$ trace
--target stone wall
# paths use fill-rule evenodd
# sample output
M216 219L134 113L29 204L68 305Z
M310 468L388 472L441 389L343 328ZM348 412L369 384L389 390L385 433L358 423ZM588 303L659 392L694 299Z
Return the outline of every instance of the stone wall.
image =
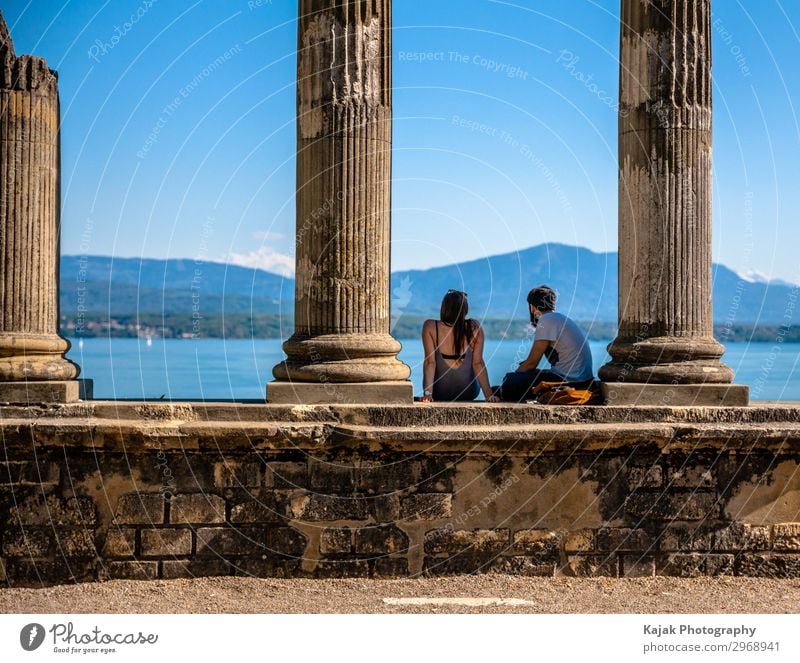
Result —
M12 586L122 578L150 579L216 575L339 577L384 577L494 572L548 576L738 575L800 577L800 491L798 410L791 407L723 408L551 408L524 406L294 407L225 405L90 403L50 408L0 408L5 453L0 462L0 572Z

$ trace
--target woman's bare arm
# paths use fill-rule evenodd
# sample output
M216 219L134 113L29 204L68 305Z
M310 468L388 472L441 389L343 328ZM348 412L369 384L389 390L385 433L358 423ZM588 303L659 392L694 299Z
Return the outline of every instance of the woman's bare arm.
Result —
M433 401L432 394L435 377L436 360L435 359L435 342L433 332L433 328L436 323L432 320L428 320L423 324L422 335L422 339L425 356L423 364L423 386L424 392L430 392L430 396L423 395L423 401Z
M475 336L473 342L472 366L477 379L486 401L493 402L499 400L492 392L488 375L483 357L484 344L485 338L483 330L480 325L476 322Z

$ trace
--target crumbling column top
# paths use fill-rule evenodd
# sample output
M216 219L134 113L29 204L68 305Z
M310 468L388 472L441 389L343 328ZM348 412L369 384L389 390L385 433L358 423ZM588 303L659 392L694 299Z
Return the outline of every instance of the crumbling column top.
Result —
M44 58L27 55L17 56L15 50L10 32L0 9L0 88L4 89L25 90L33 90L41 88L45 91L54 90L57 86L57 72L49 68Z

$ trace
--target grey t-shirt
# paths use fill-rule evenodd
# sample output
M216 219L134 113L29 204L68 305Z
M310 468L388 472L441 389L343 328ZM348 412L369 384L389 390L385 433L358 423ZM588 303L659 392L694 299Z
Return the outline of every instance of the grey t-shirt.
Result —
M593 378L592 357L588 341L585 335L575 322L562 313L556 312L549 312L541 315L535 333L534 341L545 340L552 342L545 355L551 364L551 371L560 376L566 381L583 381Z

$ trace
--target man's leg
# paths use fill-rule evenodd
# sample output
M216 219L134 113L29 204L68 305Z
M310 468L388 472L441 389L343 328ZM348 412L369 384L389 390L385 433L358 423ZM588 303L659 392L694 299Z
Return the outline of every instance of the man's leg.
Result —
M548 370L537 369L527 372L515 372L506 374L504 378L500 392L501 400L509 402L522 402L532 398L531 389L541 382L562 382L564 379Z
M539 370L539 374L536 380L532 386L535 386L541 382L555 382L560 383L564 382L564 378L548 370Z
M501 400L508 402L522 402L528 398L532 387L540 380L540 369L524 372L512 372L505 375L500 392Z

